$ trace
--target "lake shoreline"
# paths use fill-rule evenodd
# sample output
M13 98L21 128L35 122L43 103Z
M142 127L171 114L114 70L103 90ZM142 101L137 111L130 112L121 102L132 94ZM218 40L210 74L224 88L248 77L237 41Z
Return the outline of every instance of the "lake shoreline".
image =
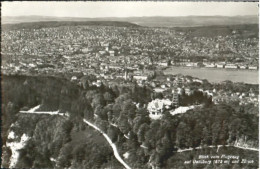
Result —
M170 66L168 67L163 71L168 70L172 68L181 68L185 69L183 68L188 69L196 69L211 70L215 70L230 71L243 71L254 72L258 72L258 68L257 70L249 69L234 69L226 68L228 69L224 68L217 68L213 67L215 68L203 67L196 67L180 66Z
M175 66L171 66L163 70L164 74L170 74L174 75L179 74L186 75L194 77L201 79L205 79L212 83L220 83L224 81L229 80L233 82L241 82L249 84L259 84L259 74L258 70L230 69L211 68L199 67L189 67Z

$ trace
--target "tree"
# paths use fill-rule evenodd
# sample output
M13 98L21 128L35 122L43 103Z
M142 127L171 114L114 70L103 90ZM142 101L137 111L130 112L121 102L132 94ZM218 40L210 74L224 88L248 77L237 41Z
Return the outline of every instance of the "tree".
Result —
M224 121L223 120L220 132L219 137L220 144L225 145L227 141L228 137L228 123Z
M145 141L145 134L149 129L149 125L145 123L141 124L140 128L139 128L137 133L138 141L141 143Z
M121 110L121 105L116 103L113 105L112 111L113 109L113 112L114 118L118 118L120 114Z
M108 119L107 112L105 112L105 111L100 105L96 107L94 113L96 115L101 119L103 120L107 120Z
M176 137L176 146L180 148L189 147L192 145L191 143L190 132L191 130L187 124L183 122L180 122L177 128Z
M162 155L160 156L167 156L168 153L169 155L172 151L172 148L173 146L171 141L168 135L169 134L165 134L161 140L161 145L160 143L161 147L161 151L157 151Z
M72 151L73 159L77 160L75 161L79 163L83 161L85 157L85 145L83 144L76 144Z
M112 141L112 142L116 142L118 136L120 131L116 128L110 125L107 131L107 133L109 137Z
M213 122L211 129L212 127L212 143L213 145L217 145L219 141L219 133L221 129L221 126L218 121L214 123Z
M60 167L64 168L66 167L70 167L71 163L70 164L71 160L70 160L72 157L72 153L71 155L72 149L72 147L69 143L68 145L63 146L61 150L60 151L59 160L58 158L57 165Z
M85 118L89 120L93 120L94 116L93 110L90 104L86 104L84 110L83 109L84 114L84 118Z
M103 120L99 118L97 118L95 122L98 127L104 132L107 133L107 129L109 125L109 123L105 120Z
M120 96L118 95L120 94L117 86L115 85L114 84L111 88L113 92L116 96Z
M211 145L211 141L212 139L211 138L213 137L211 137L209 129L205 126L204 126L202 130L202 143L201 141L202 144Z
M98 93L94 90L89 90L88 92L87 90L86 96L85 96L89 103L90 102L91 103L93 99L97 94Z
M128 122L127 116L126 116L123 114L121 114L118 119L117 121L118 125L119 128L122 133L127 134L128 134L128 133L130 130L130 126Z
M160 131L158 131L160 127L160 123L159 120L154 120L156 121L152 121L150 125L149 129L145 134L145 140L149 145L150 146L153 148L157 147L156 146L156 144L157 140L158 140L161 138L157 136L161 135Z
M159 154L155 151L153 151L151 156L150 157L150 161L149 159L151 166L154 166L151 168L157 168L161 167L160 158Z
M133 132L136 133L137 133L141 125L145 123L149 124L150 123L150 119L147 117L140 116L136 116L133 121Z
M133 85L131 91L132 95L136 95L138 92L138 88L137 83L133 83L135 84Z
M93 108L95 108L99 106L103 106L101 107L105 106L105 102L104 98L102 94L98 94L94 96L91 104Z
M115 100L114 99L113 95L108 92L105 92L104 94L104 98L107 104L111 103Z
M133 120L133 117L134 119L136 113L135 110L136 110L136 106L134 105L132 100L131 99L127 99L129 100L124 101L122 107L122 112L120 113L124 113L129 119Z
M148 115L149 117L149 113L147 109L145 108L138 108L136 111L136 116L148 117L148 119L149 119Z
M81 83L81 84L84 89L88 89L89 87L88 81L88 77L86 76L84 76L80 79Z
M121 94L117 99L116 97L115 103L122 105L123 102L129 99L131 99L131 95L128 93L125 93Z
M167 131L171 130L172 126L172 124L171 120L172 116L169 112L170 111L165 111L165 112L161 120L161 129L166 132Z

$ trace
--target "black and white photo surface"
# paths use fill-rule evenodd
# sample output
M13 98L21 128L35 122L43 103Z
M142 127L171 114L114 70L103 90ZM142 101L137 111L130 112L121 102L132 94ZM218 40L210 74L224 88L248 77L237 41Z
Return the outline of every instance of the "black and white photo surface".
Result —
M2 143L1 168L60 168L83 169L217 169L256 169L259 165L259 33L258 2L156 2L152 1L140 2L135 1L123 2L94 2L72 1L68 2L56 1L28 2L2 2L1 13L1 113L1 135Z

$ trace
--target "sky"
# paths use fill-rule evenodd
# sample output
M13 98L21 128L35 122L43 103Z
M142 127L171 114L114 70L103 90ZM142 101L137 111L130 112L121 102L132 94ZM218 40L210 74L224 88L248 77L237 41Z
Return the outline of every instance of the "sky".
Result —
M75 1L65 2L53 2L49 1L41 2L24 1L22 2L2 2L2 7L1 12L2 16L23 16L34 15L47 16L70 17L87 17L91 18L100 17L129 17L133 16L137 17L144 16L188 16L192 15L201 16L212 16L217 15L226 16L249 15L258 15L258 2L152 2L154 1L146 2L138 2L134 1L122 2L79 2Z

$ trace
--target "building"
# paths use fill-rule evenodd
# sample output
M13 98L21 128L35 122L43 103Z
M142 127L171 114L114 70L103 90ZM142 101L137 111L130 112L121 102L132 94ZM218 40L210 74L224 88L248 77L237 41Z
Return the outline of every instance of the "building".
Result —
M76 76L72 76L71 81L76 81L77 79L77 77Z
M229 64L225 65L225 68L228 69L237 69L238 68L237 65L232 64Z
M205 67L208 68L214 68L216 66L213 64L205 64Z
M176 108L179 107L179 97L178 93L174 92L176 93L173 93L172 101L172 105Z
M175 108L179 107L179 93L178 88L174 88L173 90L172 88L172 95L173 93L172 100L172 104Z
M110 56L115 56L115 51L109 51Z
M222 64L217 64L216 67L219 68L224 68L224 65Z
M238 67L241 69L247 69L247 66L241 65Z
M160 100L161 99L154 99L156 100L152 100L149 104L148 102L147 110L149 111L149 117L154 120L162 119L160 118L163 116L164 110L171 109L172 102L168 99L164 99Z
M110 50L110 45L111 44L107 43L105 45L104 43L105 50L108 51Z
M257 66L249 66L248 69L251 70L257 70Z
M81 50L83 53L87 53L91 51L89 48L84 48Z
M185 88L184 91L185 89L185 94L190 95L192 94L192 92L190 88Z
M133 78L137 80L147 80L148 76L140 75L134 75Z
M165 67L169 66L169 63L167 62L158 62L158 65L161 66L165 66Z

